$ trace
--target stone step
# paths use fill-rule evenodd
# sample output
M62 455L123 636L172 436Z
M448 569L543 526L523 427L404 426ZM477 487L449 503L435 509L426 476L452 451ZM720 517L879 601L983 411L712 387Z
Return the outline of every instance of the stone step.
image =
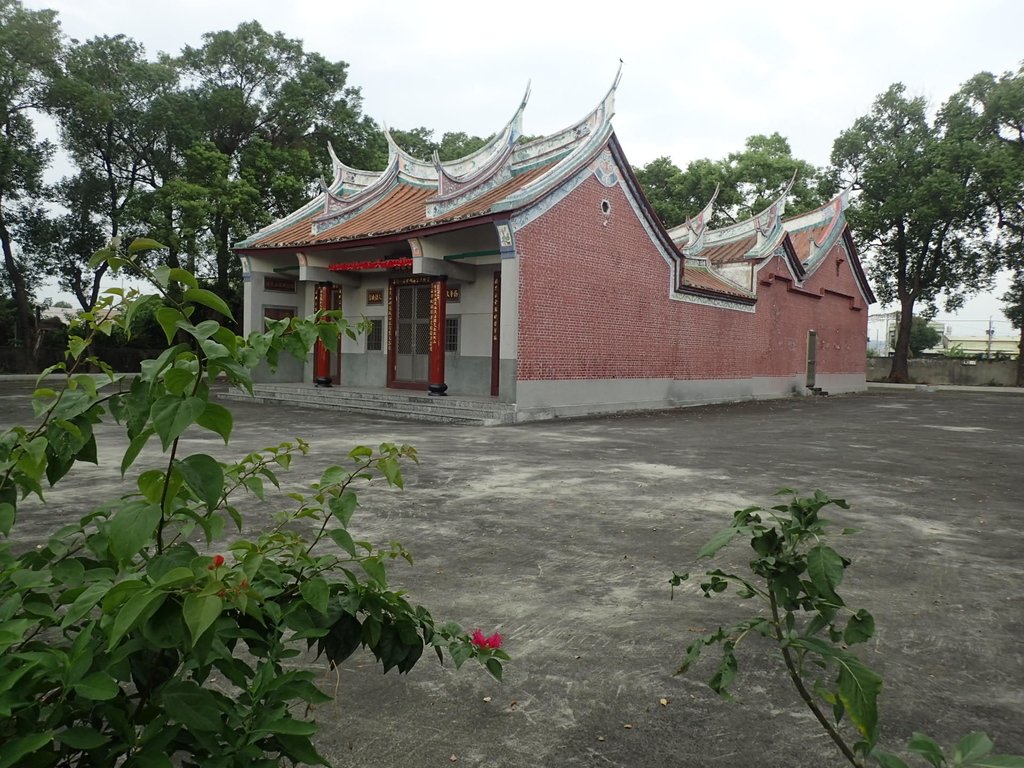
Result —
M288 391L278 390L270 392L256 389L255 394L262 398L289 402L299 404L321 404L327 407L342 408L387 408L405 411L456 415L470 417L481 417L499 416L512 412L512 408L504 405L446 398L422 398L416 399L398 398L392 399L375 397L343 396L328 394L312 394L302 391Z
M487 401L382 392L343 390L339 388L316 389L299 385L290 387L283 385L255 385L252 398L247 392L231 389L220 393L221 397L233 400L253 400L257 402L285 404L299 407L357 412L369 416L406 419L443 423L489 426L514 423L515 406Z

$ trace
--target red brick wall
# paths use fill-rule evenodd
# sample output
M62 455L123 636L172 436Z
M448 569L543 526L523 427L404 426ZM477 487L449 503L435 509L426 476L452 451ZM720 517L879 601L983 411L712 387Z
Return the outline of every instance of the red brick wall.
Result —
M820 373L863 373L865 366L866 311L850 311L850 299L838 296L811 297L790 290L790 283L777 279L759 287L756 314L671 300L669 296L670 268L651 241L619 186L606 188L592 176L554 208L516 233L516 248L520 258L518 372L519 380L638 378L712 379L799 375L805 370L807 329L819 331L818 369ZM836 254L845 255L840 243L804 287L815 293L825 285L841 293L859 296L848 263L841 265L839 279L834 266ZM758 274L767 281L769 273L789 276L785 266L775 260ZM612 205L608 215L601 212L603 199Z

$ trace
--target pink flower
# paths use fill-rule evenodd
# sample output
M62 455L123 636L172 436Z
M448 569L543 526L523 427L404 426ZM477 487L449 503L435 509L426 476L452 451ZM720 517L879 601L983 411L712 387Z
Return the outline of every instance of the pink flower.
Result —
M481 629L477 629L472 633L471 640L473 645L482 650L496 650L501 648L502 644L502 638L500 634L496 632L489 636L485 637Z

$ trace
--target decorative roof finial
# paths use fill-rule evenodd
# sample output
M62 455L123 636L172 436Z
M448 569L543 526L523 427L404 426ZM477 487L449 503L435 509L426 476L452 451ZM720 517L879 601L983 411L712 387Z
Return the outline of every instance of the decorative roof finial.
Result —
M622 77L623 61L620 57L619 62L619 66L613 83L601 104L602 115L603 121L609 121L614 114L614 100L616 91Z
M339 179L342 171L343 165L337 155L330 140L328 140L327 145L329 155L331 159L334 180L336 183Z

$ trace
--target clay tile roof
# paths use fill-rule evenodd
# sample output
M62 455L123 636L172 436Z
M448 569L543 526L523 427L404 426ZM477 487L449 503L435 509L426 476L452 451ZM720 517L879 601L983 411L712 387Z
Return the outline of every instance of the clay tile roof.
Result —
M446 221L484 213L490 210L491 206L508 196L513 192L526 186L552 168L553 163L548 163L520 174L480 196L445 214L434 221Z
M683 271L683 282L686 287L709 291L752 300L754 296L731 283L703 268L686 265Z
M437 194L436 188L399 183L380 200L349 219L316 234L311 229L312 221L320 212L316 212L282 230L270 233L245 247L250 248L268 248L309 245L365 238L415 230L429 226L487 214L492 205L535 179L551 168L551 163L518 175L506 182L435 219L428 219L426 215L426 203Z
M707 259L713 264L723 264L744 261L744 255L750 251L756 243L756 234L752 236L731 242L709 246L699 252L699 256Z
M797 259L802 263L806 262L810 256L810 240L813 238L817 243L828 229L831 223L827 221L816 227L808 227L799 231L791 232L789 234Z

